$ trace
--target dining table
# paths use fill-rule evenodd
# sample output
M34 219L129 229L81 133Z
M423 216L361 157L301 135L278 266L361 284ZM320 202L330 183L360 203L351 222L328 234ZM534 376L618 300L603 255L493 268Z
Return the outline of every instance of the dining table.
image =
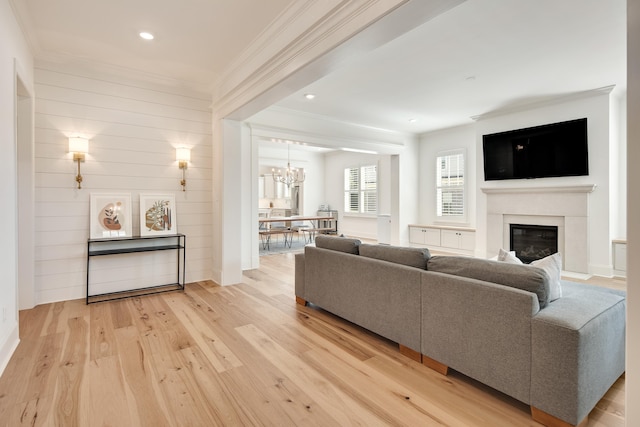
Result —
M337 234L338 226L337 217L331 216L308 216L300 215L298 216L285 216L259 217L259 232L263 248L268 250L271 242L271 236L282 234L284 237L284 244L291 247L293 232L293 223L302 223L302 225L297 225L297 231L302 232L306 242L313 242L317 234Z

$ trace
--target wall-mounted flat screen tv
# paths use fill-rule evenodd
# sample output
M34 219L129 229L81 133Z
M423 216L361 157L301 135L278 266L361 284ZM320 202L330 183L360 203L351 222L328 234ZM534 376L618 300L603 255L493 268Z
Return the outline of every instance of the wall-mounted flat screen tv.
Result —
M580 119L503 132L483 135L484 174L486 180L525 179L551 177L578 176L589 174L588 155L587 118Z

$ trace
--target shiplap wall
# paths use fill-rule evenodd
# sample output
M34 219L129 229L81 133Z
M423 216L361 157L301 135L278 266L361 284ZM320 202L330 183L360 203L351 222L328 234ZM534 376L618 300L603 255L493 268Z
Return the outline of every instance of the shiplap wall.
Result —
M87 240L89 236L90 193L131 193L133 235L139 235L139 195L147 193L175 194L178 232L187 235L186 282L211 278L212 204L212 162L210 97L206 94L198 94L88 70L80 71L68 69L56 64L37 64L35 71L35 180L35 286L37 303L85 297ZM113 275L124 274L126 279L146 285L151 273L160 273L175 261L175 254L157 252L146 256L117 255L91 264L91 282L108 282ZM81 166L83 178L82 189L78 190L74 179L77 167L68 151L68 137L77 135L89 138L89 152ZM191 146L191 159L187 171L187 191L183 192L180 184L181 172L175 159L175 146Z

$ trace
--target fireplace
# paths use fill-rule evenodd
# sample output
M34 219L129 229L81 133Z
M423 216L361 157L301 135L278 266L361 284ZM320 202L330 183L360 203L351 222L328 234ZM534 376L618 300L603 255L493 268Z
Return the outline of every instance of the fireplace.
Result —
M532 224L558 227L558 252L562 254L564 272L589 274L590 268L590 237L591 224L589 217L590 195L596 189L594 184L570 186L520 187L510 187L482 188L482 192L486 195L486 253L488 257L498 254L500 249L510 248L510 224Z
M515 251L517 257L525 263L529 263L558 252L558 227L545 225L514 224L510 224L510 250Z

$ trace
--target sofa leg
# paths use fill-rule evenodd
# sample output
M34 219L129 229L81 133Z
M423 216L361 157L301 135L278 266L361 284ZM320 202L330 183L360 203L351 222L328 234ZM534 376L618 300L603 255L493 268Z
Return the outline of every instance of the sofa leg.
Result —
M399 344L399 352L406 357L407 357L419 363L421 363L421 353L416 351L401 344Z
M448 366L441 363L423 354L422 357L422 363L426 366L445 376L448 374Z
M574 427L572 424L568 423L553 416L532 406L531 407L531 414L533 420L548 427ZM587 427L588 421L588 417L586 417L579 423L575 427Z
M307 301L304 299L300 297L296 296L296 303L300 304L301 305L305 306L307 305Z

